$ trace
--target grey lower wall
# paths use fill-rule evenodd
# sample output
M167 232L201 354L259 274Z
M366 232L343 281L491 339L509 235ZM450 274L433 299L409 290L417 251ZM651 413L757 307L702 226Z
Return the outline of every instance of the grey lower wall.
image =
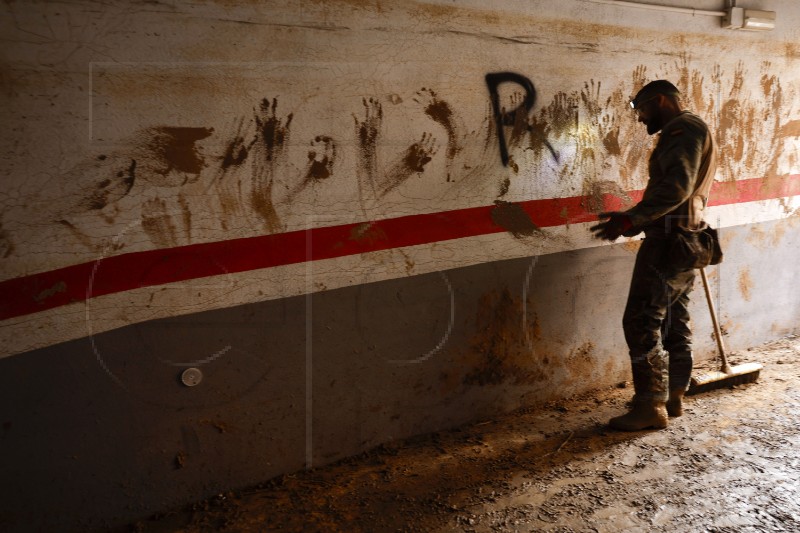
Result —
M139 324L95 336L0 360L0 531L81 530L119 523L312 465L318 466L392 440L442 429L627 379L628 365L620 322L636 245L624 244L508 261ZM776 222L722 229L727 261L709 271L730 350L736 351L797 330L800 306L793 284L800 240L799 217ZM710 323L698 279L694 302L697 357L705 358L715 355ZM192 388L181 385L178 376L188 363L202 368L203 382Z

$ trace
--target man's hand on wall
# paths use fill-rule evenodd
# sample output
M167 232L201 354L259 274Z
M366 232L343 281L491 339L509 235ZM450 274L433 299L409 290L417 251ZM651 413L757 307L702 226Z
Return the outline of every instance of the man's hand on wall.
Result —
M593 233L595 238L612 241L632 230L633 226L629 216L621 212L605 212L599 214L599 220L606 220L590 228Z

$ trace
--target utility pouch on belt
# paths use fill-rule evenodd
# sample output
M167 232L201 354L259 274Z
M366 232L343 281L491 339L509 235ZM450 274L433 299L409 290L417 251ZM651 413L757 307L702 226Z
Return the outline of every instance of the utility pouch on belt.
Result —
M723 258L723 254L719 242L717 231L705 223L701 229L693 230L675 226L669 236L668 251L670 264L678 270L683 271L719 264Z

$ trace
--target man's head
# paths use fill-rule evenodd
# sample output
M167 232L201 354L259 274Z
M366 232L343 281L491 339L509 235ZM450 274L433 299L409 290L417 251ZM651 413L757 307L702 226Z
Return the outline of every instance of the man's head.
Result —
M631 107L635 110L638 116L638 121L646 125L648 134L654 134L661 130L666 123L681 111L679 102L680 92L673 84L666 80L655 80L644 86L630 102Z

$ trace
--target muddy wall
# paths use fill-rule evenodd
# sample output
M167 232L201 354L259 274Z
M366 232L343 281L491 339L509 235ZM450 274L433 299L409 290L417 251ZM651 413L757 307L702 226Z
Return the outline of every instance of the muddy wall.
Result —
M670 78L683 90L686 107L703 116L715 131L721 160L707 218L722 232L727 261L710 272L728 343L735 350L796 330L800 309L792 290L800 188L799 10L792 1L753 1L745 7L776 10L777 28L768 33L722 30L719 18L616 7L583 0L481 3L328 1L286 2L6 3L0 9L5 44L0 56L2 187L0 198L0 340L0 437L4 478L0 525L18 529L47 520L48 527L117 522L308 466L320 465L394 439L448 427L626 379L627 361L619 323L637 240L602 246L588 236L597 212L634 204L646 182L646 158L652 144L627 107L628 98L650 79ZM714 354L710 326L699 289L694 303L698 357ZM189 388L178 378L190 366L202 370L202 382ZM717 10L722 2L705 0L690 7Z

